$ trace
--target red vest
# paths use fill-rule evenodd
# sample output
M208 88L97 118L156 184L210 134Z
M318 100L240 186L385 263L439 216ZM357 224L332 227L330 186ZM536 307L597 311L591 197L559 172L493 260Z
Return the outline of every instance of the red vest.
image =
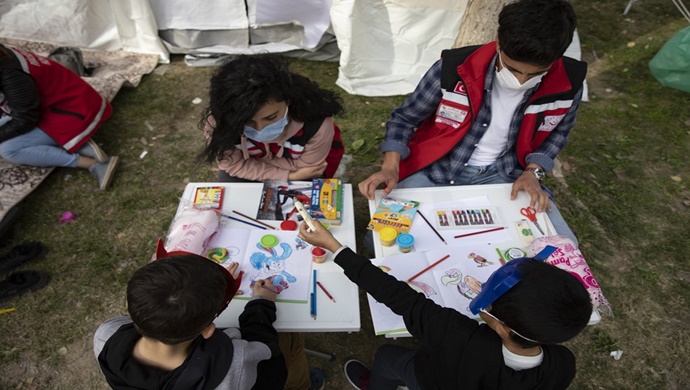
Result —
M110 117L112 110L110 103L106 100L86 82L70 70L59 64L49 59L21 49L10 48L17 58L17 62L9 66L19 69L32 76L40 97L40 119L37 126L45 132L68 151L73 152L77 150L92 137L101 123Z
M478 113L484 98L484 83L489 65L496 53L496 44L494 42L481 46L475 46L443 51L442 57L442 99L436 111L429 116L418 128L408 144L410 155L400 162L400 180L433 163L452 150L470 129ZM571 107L574 97L581 87L586 71L586 65L582 62L565 57L555 62L543 78L538 88L530 98L523 113L523 120L519 131L516 145L518 160L522 167L526 166L525 158L539 146L560 122Z
M305 145L318 130L323 122L323 120L305 121L304 127L293 136L283 143L284 152L283 157L297 159L300 157L304 150ZM324 172L325 177L330 178L335 174L345 150L342 141L339 127L334 122L334 133L330 151L326 158L327 166ZM254 142L247 137L247 150L250 157L255 158L261 158L267 154L263 142ZM274 155L280 151L281 145L274 143L269 143L268 145L272 154ZM236 145L237 148L241 149L241 145Z

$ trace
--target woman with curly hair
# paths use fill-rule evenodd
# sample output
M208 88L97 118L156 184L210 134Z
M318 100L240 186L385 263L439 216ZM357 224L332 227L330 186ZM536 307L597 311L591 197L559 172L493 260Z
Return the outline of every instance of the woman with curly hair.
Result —
M289 71L287 61L282 56L273 54L250 55L239 56L223 65L211 79L209 106L198 126L205 132L208 141L202 157L209 163L216 161L220 169L219 181L263 181L272 180L291 181L333 176L344 152L339 130L332 117L343 112L340 98L335 92L320 88L316 83L305 77Z

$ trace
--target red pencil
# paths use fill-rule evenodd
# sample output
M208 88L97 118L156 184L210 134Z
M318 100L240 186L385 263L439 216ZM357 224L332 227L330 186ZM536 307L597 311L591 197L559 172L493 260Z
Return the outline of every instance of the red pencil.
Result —
M442 258L434 263L425 268L407 280L408 283L412 281L421 275L437 265L451 256L447 255Z
M331 295L319 281L316 282L316 283L318 287L320 287L325 294L326 294L329 299L335 303L336 302L334 298Z
M501 230L505 229L507 227L499 227L491 229L476 232L465 234L454 236L454 238L459 238L471 236L486 233Z

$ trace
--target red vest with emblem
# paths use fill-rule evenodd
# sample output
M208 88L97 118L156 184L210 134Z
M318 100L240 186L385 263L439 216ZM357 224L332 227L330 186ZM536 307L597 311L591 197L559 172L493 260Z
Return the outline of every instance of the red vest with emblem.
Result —
M305 122L302 129L300 130L283 144L284 152L283 157L288 158L298 159L301 155L307 142L314 136L321 126L323 119L319 120L314 120ZM342 141L339 127L334 122L334 133L330 151L326 158L327 166L324 172L324 177L331 178L335 174L345 150ZM254 142L247 137L247 145L250 158L262 158L267 154L263 142ZM274 143L268 143L271 153L275 154L280 151L281 145ZM237 148L241 148L241 145L236 145Z
M99 93L72 71L52 60L21 49L11 48L17 58L16 62L10 62L5 66L17 68L32 76L40 97L40 119L37 126L45 132L68 151L73 152L77 150L92 137L101 123L110 117L112 109L110 104Z
M484 85L487 71L490 63L496 53L496 44L493 42L486 45L447 50L442 53L442 68L441 85L443 96L437 110L426 119L418 128L408 144L410 155L400 162L399 181L404 178L435 162L453 149L470 129L478 113L484 98ZM530 98L524 110L522 123L518 135L516 148L518 160L522 167L526 166L525 157L536 150L563 118L573 104L573 99L581 87L586 73L586 63L566 57L555 61L543 78L538 88Z

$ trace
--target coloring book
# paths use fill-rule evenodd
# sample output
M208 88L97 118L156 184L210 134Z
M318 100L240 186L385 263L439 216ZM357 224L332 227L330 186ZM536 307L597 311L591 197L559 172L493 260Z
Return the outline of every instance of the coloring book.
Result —
M232 262L240 263L239 270L244 272L240 292L234 299L250 299L254 280L271 278L273 284L279 292L277 301L283 302L304 303L308 302L312 263L311 246L297 237L297 231L275 231L235 228L221 228L210 239L202 254L226 267Z
M432 268L412 280L408 283L411 288L421 293L441 306L452 308L471 318L479 318L470 312L468 307L471 300L481 291L481 287L492 273L502 265L502 261L499 257L496 247L485 244L447 248L425 252L415 252L373 259L372 263L399 280L406 281L430 265L447 256L449 257ZM376 301L368 295L369 305L376 335L406 332L403 318L395 314L386 306Z
M256 219L263 220L293 220L297 221L301 219L294 205L294 200L299 200L308 210L311 204L312 182L295 182L290 184L282 182L265 182L263 188Z

